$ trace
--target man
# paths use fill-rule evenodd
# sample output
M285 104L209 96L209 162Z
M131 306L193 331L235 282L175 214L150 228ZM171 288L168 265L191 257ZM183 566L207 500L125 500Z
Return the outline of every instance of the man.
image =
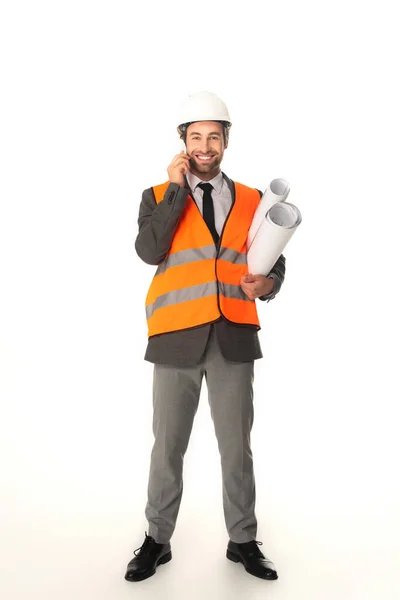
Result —
M224 515L229 538L226 557L235 562L241 562L249 573L265 579L277 579L275 567L262 553L256 540L255 487L250 437L253 420L253 378L254 360L262 357L258 336L259 324L255 299L270 300L278 293L285 276L285 258L281 255L268 276L247 274L246 237L262 193L231 180L219 169L227 146L231 122L227 108L220 98L208 92L200 92L189 97L182 110L178 130L187 150L174 157L168 168L169 182L144 191L138 218L139 231L135 245L139 257L148 264L159 265L146 297L146 308L149 336L145 359L154 363L153 418L154 445L152 450L148 489L148 500L145 512L150 527L144 542L128 565L125 579L137 582L154 574L157 566L172 559L170 541L175 527L182 495L182 476L183 462L198 405L202 378L206 378L210 406L221 458Z

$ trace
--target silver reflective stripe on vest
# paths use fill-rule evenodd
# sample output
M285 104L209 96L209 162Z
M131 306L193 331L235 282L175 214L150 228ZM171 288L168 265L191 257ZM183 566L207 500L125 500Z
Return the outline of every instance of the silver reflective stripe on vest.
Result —
M194 249L183 250L169 255L158 267L155 276L165 273L168 268L182 265L204 260L217 258L215 244ZM236 264L247 264L247 257L246 253L242 253L225 247L221 247L218 259L227 261Z
M208 259L216 259L216 248L214 244L212 245L199 248L183 250L169 255L158 267L155 276L159 275L165 272L168 268L182 265Z
M218 282L219 289L219 293L227 298L251 301L246 295L243 291L241 287L233 284L229 284Z
M151 304L146 307L146 318L149 319L157 309L167 306L181 303L217 294L217 290L216 281L212 281L204 284L200 284L169 292L160 296Z
M221 249L218 258L235 264L247 264L247 253L241 253L235 250L230 249L225 247L221 247Z

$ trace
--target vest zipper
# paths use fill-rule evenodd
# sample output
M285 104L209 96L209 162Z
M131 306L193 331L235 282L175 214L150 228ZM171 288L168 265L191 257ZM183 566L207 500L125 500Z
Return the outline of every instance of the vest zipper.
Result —
M233 190L232 199L232 203L229 211L224 223L218 243L217 248L217 253L215 261L215 273L217 284L217 302L218 308L222 318L227 322L234 323L234 322L228 319L223 313L220 305L219 282L217 274L217 260L219 256L221 248L223 235L226 225L234 206L236 199L236 190L234 185Z

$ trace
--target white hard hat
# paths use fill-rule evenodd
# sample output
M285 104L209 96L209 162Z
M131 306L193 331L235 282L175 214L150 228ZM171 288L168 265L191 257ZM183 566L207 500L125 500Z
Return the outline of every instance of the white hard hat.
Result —
M182 104L178 120L179 120L178 127L184 124L201 121L219 121L226 122L230 126L231 122L227 107L223 101L215 94L207 91L201 91L190 95Z

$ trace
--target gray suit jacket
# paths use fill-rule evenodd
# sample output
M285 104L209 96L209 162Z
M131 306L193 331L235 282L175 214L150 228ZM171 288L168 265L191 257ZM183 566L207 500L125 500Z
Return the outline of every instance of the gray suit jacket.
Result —
M211 327L215 328L222 353L228 361L251 361L262 357L260 345L256 327L235 324L221 317L217 322L185 330L153 336L149 338L145 359L153 363L181 366L192 366L198 363L204 353ZM163 200L157 204L151 187L143 192L138 221L139 230L135 243L136 253L145 262L154 266L160 264L168 252L190 189L186 180L185 189L176 184L170 183L167 189ZM274 281L274 290L270 295L260 298L268 301L274 298L279 291L285 276L285 257L281 255L271 271ZM235 200L234 182L223 174L231 191L233 203Z

